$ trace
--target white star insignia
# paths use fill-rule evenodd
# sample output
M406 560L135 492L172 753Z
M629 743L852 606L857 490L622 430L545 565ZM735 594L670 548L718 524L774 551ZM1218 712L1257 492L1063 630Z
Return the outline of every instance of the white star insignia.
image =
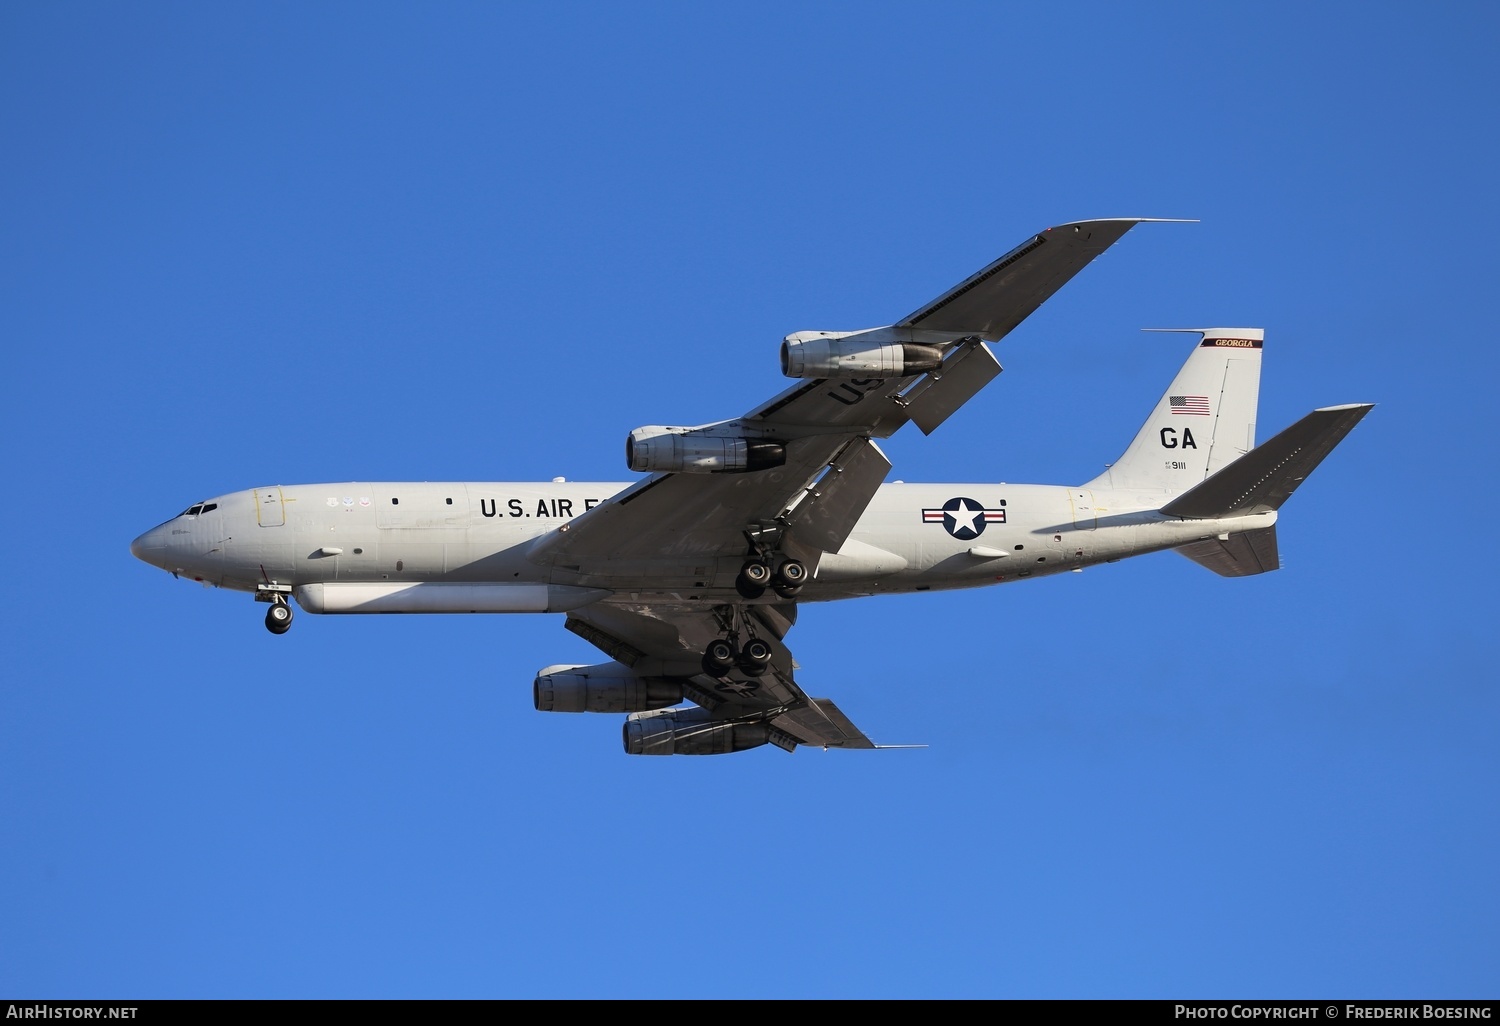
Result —
M965 528L974 533L979 533L980 529L977 525L983 516L983 507L971 509L965 502L960 501L958 510L948 511L955 523L955 530Z

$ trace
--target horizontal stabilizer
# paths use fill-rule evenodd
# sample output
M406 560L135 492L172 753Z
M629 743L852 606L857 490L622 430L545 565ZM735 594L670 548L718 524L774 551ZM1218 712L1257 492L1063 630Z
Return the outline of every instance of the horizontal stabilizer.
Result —
M1370 410L1374 404L1355 404L1317 409L1164 506L1161 512L1175 517L1212 519L1242 516L1278 509L1303 481Z
M1175 551L1222 576L1231 577L1250 576L1279 569L1280 565L1275 526L1232 535L1225 539L1215 538L1180 546Z

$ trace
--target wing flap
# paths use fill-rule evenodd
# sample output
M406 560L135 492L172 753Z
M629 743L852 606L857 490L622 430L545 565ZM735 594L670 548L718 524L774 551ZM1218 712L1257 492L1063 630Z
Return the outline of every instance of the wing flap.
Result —
M1003 370L990 350L982 342L964 343L960 351L947 359L938 372L930 374L906 395L908 415L924 434L930 434Z
M831 700L824 698L809 699L807 704L774 717L771 721L773 727L790 735L802 744L826 748L871 749L878 747L866 737Z
M858 520L882 484L892 465L875 443L869 439L859 438L851 442L837 457L803 501L796 506L791 515L788 530L797 541L815 551L837 552L851 533Z

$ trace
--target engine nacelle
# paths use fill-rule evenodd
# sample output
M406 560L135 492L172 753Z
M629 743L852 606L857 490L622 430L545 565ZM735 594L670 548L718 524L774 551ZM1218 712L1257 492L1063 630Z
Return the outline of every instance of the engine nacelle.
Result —
M668 678L635 676L624 664L612 662L594 665L560 664L546 667L539 672L534 682L534 704L537 711L626 713L660 709L677 704L683 699L683 683Z
M695 429L658 426L636 428L627 438L626 451L627 463L631 470L642 472L731 473L759 470L784 465L786 457L785 448L780 443L736 437L717 437L690 433Z
M829 338L798 339L791 337L783 341L780 358L783 375L796 378L848 378L853 377L887 379L905 377L939 368L943 361L942 351L934 346L895 342L887 343Z
M684 708L632 714L623 727L624 748L628 755L703 755L722 754L751 749L769 742L769 726L766 722L736 723L717 720L709 710L699 708Z

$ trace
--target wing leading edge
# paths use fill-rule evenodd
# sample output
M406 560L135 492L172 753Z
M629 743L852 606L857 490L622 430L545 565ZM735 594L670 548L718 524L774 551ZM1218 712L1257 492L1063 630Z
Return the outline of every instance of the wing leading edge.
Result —
M992 343L1004 337L1091 261L1117 241L1136 224L1167 219L1123 218L1075 222L1046 229L898 322L897 326L974 335Z

